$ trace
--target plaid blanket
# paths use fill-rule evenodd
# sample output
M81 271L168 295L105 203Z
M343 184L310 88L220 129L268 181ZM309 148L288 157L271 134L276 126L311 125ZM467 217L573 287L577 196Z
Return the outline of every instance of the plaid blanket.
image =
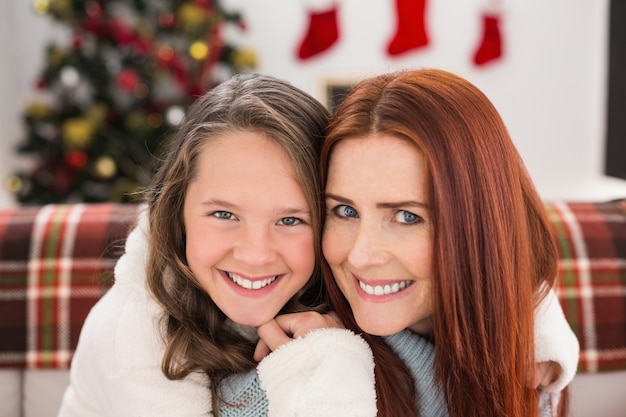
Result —
M0 211L0 367L37 368L67 368L76 345L82 324L91 307L111 285L115 262L122 253L124 240L141 206L114 204L76 204L18 208ZM602 203L550 202L546 206L560 250L558 295L569 323L579 339L581 348L579 372L594 372L626 368L626 201Z
M105 204L71 204L7 209L0 212L0 367L39 368L68 368L83 323L90 309L112 284L114 264L123 251L125 238L136 217L139 205Z
M579 340L581 349L578 372L596 372L626 368L626 200L603 203L545 203L551 221L560 252L558 294L567 319Z

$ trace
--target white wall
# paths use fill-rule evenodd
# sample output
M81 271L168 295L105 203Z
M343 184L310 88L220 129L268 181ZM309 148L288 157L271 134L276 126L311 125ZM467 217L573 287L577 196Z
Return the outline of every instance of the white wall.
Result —
M253 48L259 56L259 71L287 79L321 99L324 82L328 79L354 80L383 71L412 67L437 67L453 71L471 80L489 96L500 111L543 199L593 200L626 197L626 181L603 176L603 164L607 70L608 0L530 0L522 1L503 0L502 25L506 56L496 63L483 67L475 67L470 58L480 38L480 19L486 0L428 0L426 22L431 43L426 47L396 58L387 57L385 48L395 29L394 0L338 0L340 40L324 54L304 62L296 60L295 51L307 25L306 3L313 0L222 0L225 7L242 12L247 22L247 32L230 27L226 33L235 42ZM15 162L8 145L19 133L17 118L30 91L35 71L33 63L41 59L42 51L30 46L40 41L39 33L46 33L46 18L27 16L28 2L1 2L0 19L16 22L10 31L0 23L0 54L12 56L0 65L0 88L11 93L0 95L0 174ZM0 195L0 204L10 204L10 197ZM5 32L10 32L12 41L5 45L7 37Z

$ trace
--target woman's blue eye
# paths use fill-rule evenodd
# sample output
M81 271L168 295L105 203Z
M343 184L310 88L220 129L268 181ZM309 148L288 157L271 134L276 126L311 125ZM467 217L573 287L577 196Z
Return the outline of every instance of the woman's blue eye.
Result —
M399 223L412 224L419 223L422 219L420 216L404 210L401 210L396 213L395 220L399 222Z
M219 219L230 220L234 220L237 218L236 217L233 213L225 211L217 211L210 214L214 217L215 217Z
M279 220L279 224L287 226L294 226L302 223L302 220L298 218L294 217L287 217Z
M358 213L353 207L346 205L340 205L336 207L335 207L333 211L338 217L343 218L354 218L358 217Z

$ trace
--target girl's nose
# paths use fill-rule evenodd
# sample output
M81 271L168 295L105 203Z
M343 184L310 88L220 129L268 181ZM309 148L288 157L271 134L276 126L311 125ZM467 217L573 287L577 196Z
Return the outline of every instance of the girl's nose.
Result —
M276 258L276 252L273 245L269 230L259 227L254 228L250 227L245 230L234 248L234 258L251 266L261 266L273 262Z

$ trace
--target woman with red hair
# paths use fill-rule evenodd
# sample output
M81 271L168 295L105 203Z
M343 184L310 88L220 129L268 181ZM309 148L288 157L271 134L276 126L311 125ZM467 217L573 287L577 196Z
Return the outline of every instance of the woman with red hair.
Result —
M346 327L363 336L375 352L378 416L424 415L424 388L410 362L434 348L432 388L441 392L450 416L536 417L565 413L563 395L558 395L568 380L542 382L534 362L546 360L536 348L536 327L546 326L546 316L535 307L558 303L552 290L557 272L557 253L543 205L498 112L484 94L466 80L444 71L427 69L392 73L370 78L356 85L338 108L330 124L320 163L325 190L326 216L322 246L327 265L325 277L334 310ZM559 343L576 358L578 346L574 336ZM410 342L426 348L411 352Z

